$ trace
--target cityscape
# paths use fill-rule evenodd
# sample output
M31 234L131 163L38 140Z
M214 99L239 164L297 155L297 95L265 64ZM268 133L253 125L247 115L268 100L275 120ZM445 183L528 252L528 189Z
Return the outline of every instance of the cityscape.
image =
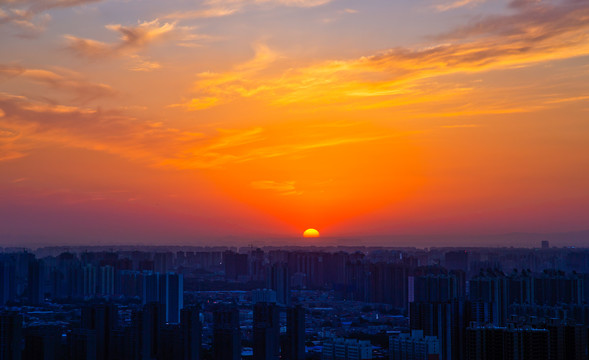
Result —
M589 0L0 0L0 360L589 360Z
M587 359L589 347L589 249L550 247L548 240L534 248L453 248L311 247L273 248L239 247L156 247L111 249L47 247L35 251L5 248L0 258L1 291L0 338L2 359L295 359L351 360L380 359Z

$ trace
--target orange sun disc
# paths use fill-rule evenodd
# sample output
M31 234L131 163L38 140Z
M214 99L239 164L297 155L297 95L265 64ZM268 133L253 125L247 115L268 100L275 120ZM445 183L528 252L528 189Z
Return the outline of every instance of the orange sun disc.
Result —
M305 230L303 234L304 237L318 237L320 236L319 232L315 229L310 228L310 229Z

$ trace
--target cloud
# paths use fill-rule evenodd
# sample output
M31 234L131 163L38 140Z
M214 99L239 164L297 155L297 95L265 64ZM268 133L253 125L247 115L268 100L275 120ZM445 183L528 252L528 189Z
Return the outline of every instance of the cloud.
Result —
M247 7L256 6L281 6L305 8L315 7L324 5L333 1L334 0L209 0L204 2L205 6L203 9L181 12L173 12L162 17L166 19L175 19L179 20L188 19L211 18L228 16L244 11Z
M395 106L429 100L436 97L461 93L460 89L437 87L440 91L434 95L431 90L431 83L435 78L463 73L472 73L525 66L553 60L565 59L589 54L589 1L562 0L555 5L540 3L514 7L515 13L498 16L490 16L436 37L432 46L421 48L394 48L375 54L354 59L326 61L287 69L277 74L276 65L281 55L262 45L256 45L256 55L252 60L221 73L199 73L195 82L194 97L174 106L181 106L188 110L199 110L228 103L238 98L256 97L275 105L309 103L324 106L328 104L342 104L364 108L378 106Z
M485 2L485 0L457 0L455 1L450 3L440 4L435 6L436 11L444 12L450 10L467 6L472 6Z
M27 97L0 93L0 107L5 114L0 119L0 126L3 136L0 142L0 158L5 160L25 156L30 152L44 147L48 144L58 144L62 146L105 152L150 165L157 164L199 141L205 136L201 133L166 127L161 124L141 120L117 110L106 110L84 107L49 103L45 101L34 100Z
M444 125L440 127L442 128L446 128L450 129L457 128L473 128L480 127L480 125L478 124L459 124L457 125Z
M114 43L106 43L97 41L90 39L81 38L71 35L64 36L68 42L67 48L82 57L93 58L99 58L110 57L134 54L138 51L150 45L168 40L189 41L195 39L194 34L191 34L193 27L178 26L176 22L168 22L162 23L157 19L150 21L141 22L134 26L125 26L117 24L106 25L106 29L119 33L119 41Z
M91 82L85 79L79 74L69 71L60 73L43 69L26 68L16 65L4 65L0 64L0 79L10 79L18 77L40 84L44 85L52 89L69 93L73 95L72 101L83 104L100 98L116 96L116 91L108 85L104 84Z
M4 0L0 2L0 26L4 24L10 24L15 26L20 29L19 36L24 37L32 37L37 35L44 31L47 24L51 19L50 15L44 12L54 9L75 7L103 0Z
M250 184L253 189L260 190L269 190L285 196L294 195L301 195L302 193L301 191L297 191L295 186L296 182L294 181L286 181L280 182L269 180L261 180L257 181L254 181Z

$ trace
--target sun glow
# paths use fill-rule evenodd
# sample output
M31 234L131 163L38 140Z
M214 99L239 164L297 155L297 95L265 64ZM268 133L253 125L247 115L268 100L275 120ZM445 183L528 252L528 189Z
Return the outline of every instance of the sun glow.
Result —
M306 238L311 238L320 237L320 236L319 232L315 229L314 229L311 228L304 231L303 236Z

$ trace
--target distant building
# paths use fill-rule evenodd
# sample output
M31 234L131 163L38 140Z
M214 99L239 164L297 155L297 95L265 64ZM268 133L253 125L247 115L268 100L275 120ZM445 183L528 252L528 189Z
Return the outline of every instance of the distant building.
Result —
M260 302L271 303L276 303L277 301L276 295L276 291L269 289L256 289L251 292L252 294L252 303L256 304L256 303Z
M372 359L372 346L370 342L366 340L362 340L338 338L333 338L323 342L322 355L322 360L367 360Z
M542 241L541 242L541 248L544 249L549 249L549 241L545 240L544 240Z
M271 266L268 271L267 276L267 287L275 291L276 293L276 300L278 304L287 306L290 305L291 300L290 297L290 279L289 270L287 265L278 263Z
M438 360L440 355L440 346L438 338L434 336L424 336L422 330L414 330L409 334L405 333L391 336L389 339L389 360Z
M223 261L225 269L225 278L228 280L237 280L241 276L248 274L248 255L236 253L232 251L225 251L223 254Z
M464 250L459 251L450 251L445 254L445 267L449 270L461 270L467 272L468 270L468 252Z

